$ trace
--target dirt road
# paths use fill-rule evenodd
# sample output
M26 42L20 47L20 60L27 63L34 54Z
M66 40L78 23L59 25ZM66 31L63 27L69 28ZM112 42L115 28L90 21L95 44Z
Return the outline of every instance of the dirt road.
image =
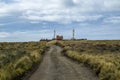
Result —
M89 69L87 68L83 65L73 61L61 55L61 53L62 49L60 47L52 45L50 48L50 50L46 53L42 62L39 67L28 80L98 80L98 79L94 73Z

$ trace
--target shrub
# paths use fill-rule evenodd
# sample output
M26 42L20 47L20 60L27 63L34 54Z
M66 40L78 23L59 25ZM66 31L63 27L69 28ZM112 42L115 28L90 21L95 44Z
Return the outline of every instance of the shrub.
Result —
M33 62L39 62L41 58L41 54L37 51L33 51L33 53L32 51L30 55Z
M31 60L28 56L23 56L25 57L20 58L15 64L14 66L17 73L17 75L19 75L23 74L26 70L30 69L32 65L32 61Z
M42 53L45 51L47 44L46 46L46 42L16 42L8 43L10 42L6 42L4 43L0 43L0 80L13 80L15 77L15 79L22 76L22 75L33 67L31 66L37 63L40 62L42 57L41 54Z

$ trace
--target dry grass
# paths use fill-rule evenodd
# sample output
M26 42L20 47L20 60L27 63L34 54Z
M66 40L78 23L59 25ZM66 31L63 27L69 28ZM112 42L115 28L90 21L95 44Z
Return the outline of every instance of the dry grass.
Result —
M42 58L41 54L45 51L46 47L46 42L26 42L22 43L0 43L0 80L13 80L13 79L22 75L27 71L30 69L31 69L32 65L34 65L36 63L40 62Z
M68 42L70 41L65 41L63 46L65 46L64 49L65 55L73 59L85 64L86 65L90 67L94 70L99 77L100 80L120 80L120 41L72 41Z

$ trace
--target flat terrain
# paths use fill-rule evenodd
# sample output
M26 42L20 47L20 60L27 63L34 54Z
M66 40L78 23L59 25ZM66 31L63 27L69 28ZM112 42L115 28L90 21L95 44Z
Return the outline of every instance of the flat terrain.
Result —
M39 68L30 76L28 80L98 80L97 76L88 68L87 68L82 64L80 64L67 58L61 54L62 48L58 47L59 46L52 45L49 50L45 55L43 60L39 66Z

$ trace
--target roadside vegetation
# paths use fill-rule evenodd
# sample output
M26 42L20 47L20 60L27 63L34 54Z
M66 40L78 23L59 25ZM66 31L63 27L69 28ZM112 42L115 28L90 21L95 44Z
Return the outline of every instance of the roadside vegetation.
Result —
M93 70L95 71L98 76L100 80L120 80L120 41L118 40L104 41L106 40L102 41L94 41L83 40L79 41L62 41L55 43L58 45L64 48L63 53L65 54L62 54L72 59L85 64L85 65L89 67Z
M34 64L35 66L35 64L40 62L42 58L42 54L45 50L47 47L46 42L17 42L11 43L3 42L5 43L0 43L0 80L12 80L17 79L15 80L20 80L20 77L24 75L25 73L31 69Z

